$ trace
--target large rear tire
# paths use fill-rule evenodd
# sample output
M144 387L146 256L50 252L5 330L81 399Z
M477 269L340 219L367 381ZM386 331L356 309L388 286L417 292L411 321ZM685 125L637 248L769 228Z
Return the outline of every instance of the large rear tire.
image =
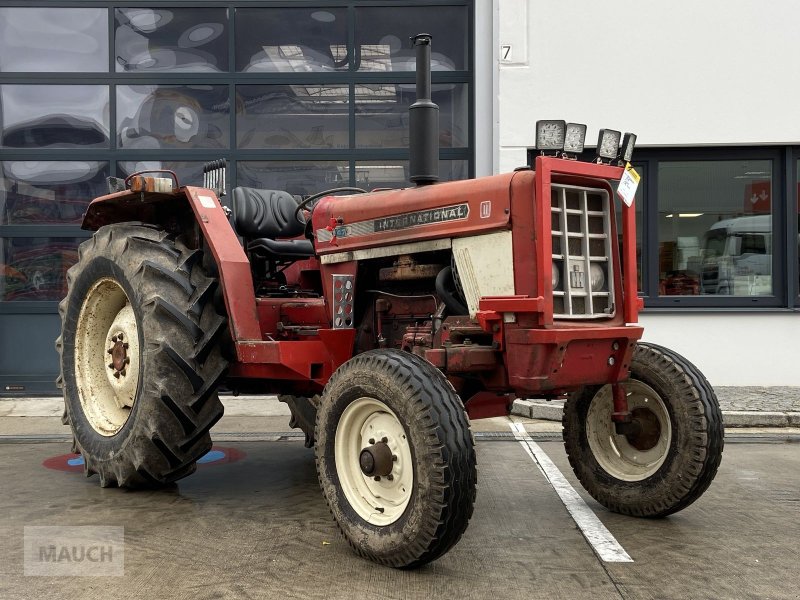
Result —
M160 229L136 224L117 224L103 227L79 247L79 262L67 272L68 294L59 307L63 331L56 344L61 360L61 380L65 401L65 421L70 424L74 437L74 450L83 455L85 475L99 474L101 486L152 487L171 483L194 472L197 460L211 448L209 430L224 414L216 391L228 365L220 350L220 342L227 329L226 318L215 311L213 297L218 282L203 272L202 251L189 248Z
M393 350L377 350L358 355L339 368L326 385L317 413L316 434L316 463L323 494L342 533L357 554L380 564L393 567L415 568L437 559L455 545L466 529L473 511L477 477L475 451L467 417L460 399L442 373L417 355Z
M715 393L701 372L690 362L675 352L653 344L639 343L635 349L631 365L631 377L624 385L632 418L639 431L625 435L617 434L611 415L613 408L611 386L589 386L571 396L566 403L563 419L563 436L570 464L584 488L600 503L615 512L642 517L662 517L686 508L703 494L714 478L721 460L724 442L722 417Z

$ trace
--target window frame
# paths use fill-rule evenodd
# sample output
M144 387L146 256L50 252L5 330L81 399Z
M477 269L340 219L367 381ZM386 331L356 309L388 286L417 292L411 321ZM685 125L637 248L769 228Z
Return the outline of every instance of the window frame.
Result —
M706 309L710 310L767 309L787 307L787 290L788 266L786 248L786 214L787 198L784 151L782 147L742 147L648 148L635 150L636 163L647 162L649 178L645 181L647 203L644 219L643 244L647 244L646 264L643 252L643 271L644 289L649 292L644 297L646 309ZM688 296L658 296L659 289L658 186L658 167L660 162L684 161L695 162L715 162L729 160L769 160L772 166L772 232L773 238L772 271L773 294L769 296L722 296L710 295Z

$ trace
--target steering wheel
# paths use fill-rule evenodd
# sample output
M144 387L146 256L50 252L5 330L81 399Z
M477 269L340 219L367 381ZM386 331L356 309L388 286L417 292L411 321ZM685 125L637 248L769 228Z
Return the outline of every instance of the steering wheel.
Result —
M294 213L296 220L302 223L306 222L300 220L300 212L305 209L312 213L316 205L316 201L321 198L328 195L347 192L366 193L367 191L361 188L351 187L342 187L326 190L312 195L299 202Z

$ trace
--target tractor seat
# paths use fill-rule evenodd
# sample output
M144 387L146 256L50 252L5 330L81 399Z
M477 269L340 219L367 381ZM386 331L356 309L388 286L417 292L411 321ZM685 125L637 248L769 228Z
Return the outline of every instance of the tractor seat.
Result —
M247 246L248 251L265 257L282 261L290 261L307 259L313 256L314 250L312 242L308 240L275 240L267 238L259 238L249 242Z
M245 187L236 187L232 193L232 205L234 220L234 227L237 233L248 240L253 240L257 238L267 238L271 240L278 238L292 238L303 234L305 230L305 221L302 213L295 218L297 202L292 195L285 191L260 189Z

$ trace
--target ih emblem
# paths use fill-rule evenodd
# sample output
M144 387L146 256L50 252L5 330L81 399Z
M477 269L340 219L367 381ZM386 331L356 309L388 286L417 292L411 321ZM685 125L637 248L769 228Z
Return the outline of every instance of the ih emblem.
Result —
M480 205L480 217L485 219L490 217L491 213L491 201L482 201Z
M573 269L570 273L570 286L573 288L578 288L580 289L584 288L584 272L580 270L578 265L573 265Z

